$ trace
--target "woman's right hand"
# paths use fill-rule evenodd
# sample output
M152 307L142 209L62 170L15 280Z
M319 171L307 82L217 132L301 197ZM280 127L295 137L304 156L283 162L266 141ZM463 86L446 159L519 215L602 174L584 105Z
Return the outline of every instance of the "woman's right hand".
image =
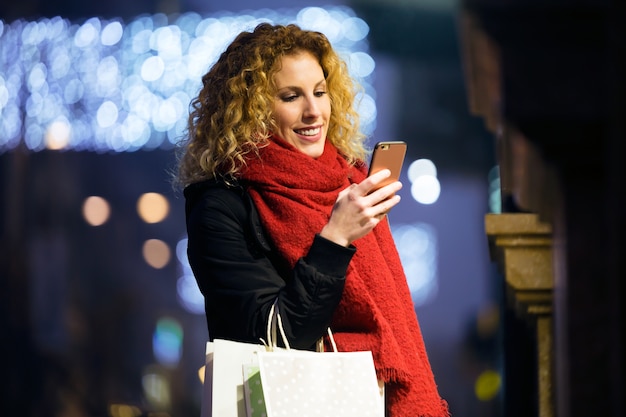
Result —
M329 220L320 233L321 236L338 244L346 247L356 240L366 235L385 217L386 213L400 201L400 196L395 193L402 188L402 183L398 181L389 184L378 189L375 188L392 174L387 168L368 177L358 184L353 184L340 192L333 208Z

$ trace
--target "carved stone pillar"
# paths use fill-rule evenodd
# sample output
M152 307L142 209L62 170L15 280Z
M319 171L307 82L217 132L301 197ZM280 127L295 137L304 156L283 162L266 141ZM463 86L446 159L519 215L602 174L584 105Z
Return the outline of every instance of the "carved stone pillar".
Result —
M519 318L528 322L536 331L538 417L552 417L556 414L554 410L553 343L552 302L553 283L551 226L540 222L537 215L528 213L506 214L487 214L485 220L485 229L489 240L490 254L493 261L497 262L506 280L507 302L516 311Z

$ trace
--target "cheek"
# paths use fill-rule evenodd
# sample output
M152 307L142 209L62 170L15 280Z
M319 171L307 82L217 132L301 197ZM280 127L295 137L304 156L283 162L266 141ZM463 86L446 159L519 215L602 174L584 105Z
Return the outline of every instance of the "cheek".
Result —
M285 106L274 106L273 117L276 122L279 126L284 125L288 125L293 122L293 120L297 117L297 113Z
M279 127L283 118L282 113L279 107L275 105L274 105L272 109L271 117L275 124Z
M330 116L332 109L331 103L330 99L327 99L325 103L324 110L323 110L326 115L329 116Z

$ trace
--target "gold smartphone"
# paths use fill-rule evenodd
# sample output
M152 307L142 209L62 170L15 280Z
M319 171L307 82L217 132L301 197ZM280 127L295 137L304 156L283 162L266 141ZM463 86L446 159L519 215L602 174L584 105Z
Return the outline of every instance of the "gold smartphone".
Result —
M380 188L391 183L399 180L407 148L406 142L400 141L383 141L377 143L374 147L370 163L368 175L369 176L381 170L386 168L391 171L391 175L376 187L376 189Z

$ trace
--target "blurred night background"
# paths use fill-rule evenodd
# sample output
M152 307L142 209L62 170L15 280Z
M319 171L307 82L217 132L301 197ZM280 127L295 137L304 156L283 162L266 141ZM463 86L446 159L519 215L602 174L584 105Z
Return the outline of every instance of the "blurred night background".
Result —
M186 263L184 198L170 183L175 166L174 144L183 132L189 101L199 89L200 77L235 34L261 19L296 23L325 32L350 63L351 70L366 88L361 112L371 145L378 140L404 140L410 145L403 175L403 203L389 216L405 268L437 383L454 416L502 416L501 285L489 256L483 221L484 214L501 210L493 140L481 120L469 113L459 42L458 6L454 0L353 0L341 1L265 0L111 0L100 2L69 0L1 0L0 11L0 211L2 221L0 251L1 410L5 416L61 416L66 417L199 416L202 385L199 377L207 334L202 302Z

